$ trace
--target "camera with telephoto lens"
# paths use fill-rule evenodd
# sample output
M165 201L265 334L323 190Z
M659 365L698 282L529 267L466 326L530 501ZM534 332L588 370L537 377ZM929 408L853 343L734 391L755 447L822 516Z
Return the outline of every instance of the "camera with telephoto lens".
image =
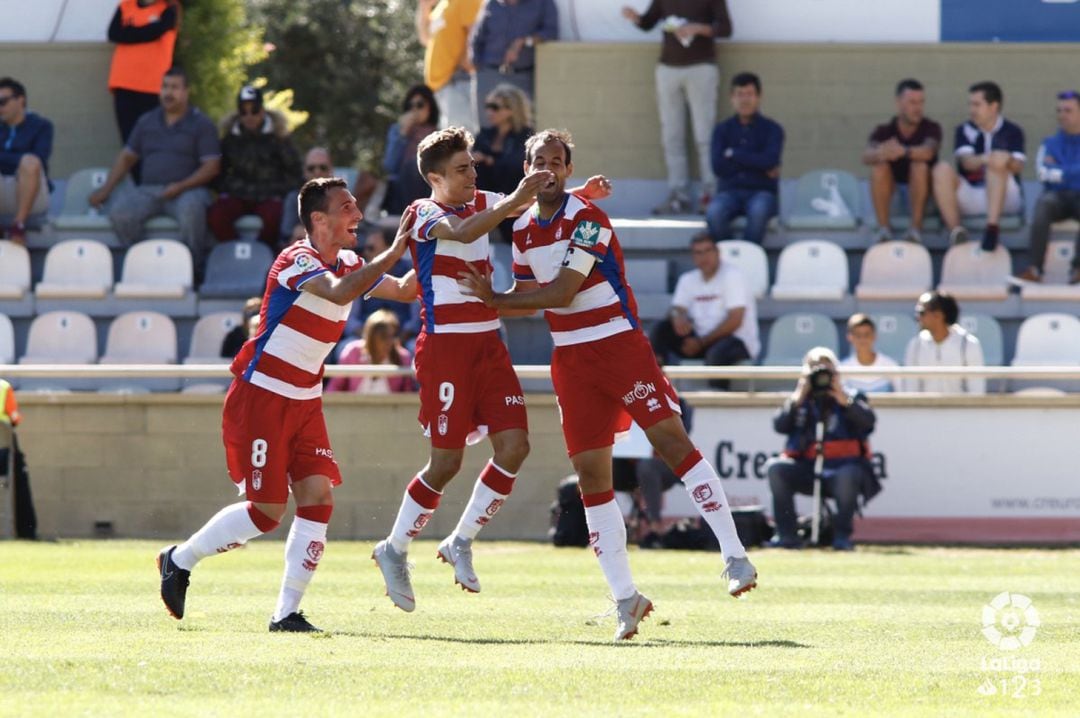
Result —
M832 388L835 373L832 367L827 364L818 364L811 366L807 379L810 389L811 394L816 400L828 396Z

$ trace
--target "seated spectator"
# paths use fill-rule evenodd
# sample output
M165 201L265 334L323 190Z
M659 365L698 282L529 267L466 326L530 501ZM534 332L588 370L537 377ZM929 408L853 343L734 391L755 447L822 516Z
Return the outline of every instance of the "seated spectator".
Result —
M262 297L252 297L245 301L242 313L242 322L232 329L223 339L220 355L225 358L234 358L246 341L257 334L262 301Z
M711 236L716 241L732 238L730 224L738 215L747 217L743 239L759 244L763 241L769 220L778 214L778 184L785 132L778 123L760 114L761 83L756 75L744 71L732 79L731 101L736 114L716 126L713 131L710 150L713 171L717 179L716 193L706 209L706 218Z
M111 63L108 87L113 94L115 115L122 142L126 143L139 117L157 107L163 75L172 65L180 17L179 0L120 0L108 29L108 40L116 44Z
M852 348L852 353L840 362L840 367L869 367L880 368L897 367L897 361L875 349L876 333L875 322L865 313L856 313L850 317L847 323L847 338ZM850 392L875 393L893 392L893 381L887 376L848 376L844 375L842 381L844 388Z
M261 90L249 85L242 88L237 99L238 112L226 118L221 143L221 172L217 179L218 197L208 210L207 223L219 242L237 238L235 223L242 215L253 214L263 219L259 239L274 249L278 247L284 197L291 191L298 189L302 181L300 158L289 137L286 119L281 113L265 109Z
M377 311L384 310L392 313L398 318L399 328L405 326L409 321L411 304L365 295L354 301L344 328L341 351L346 343L360 337L368 318ZM367 224L360 227L359 253L366 260L370 260L389 248L390 241L387 235L388 230L376 225ZM403 256L385 273L390 276L403 277L411 270L411 263L407 256Z
M1080 219L1080 92L1068 91L1058 94L1056 111L1059 131L1043 140L1037 159L1037 171L1044 188L1035 208L1031 226L1028 252L1030 264L1021 275L1022 280L1041 282L1051 227L1053 223L1069 219ZM1080 284L1080 236L1077 237L1069 283Z
M944 161L938 162L933 171L933 193L952 244L968 241L968 233L961 223L961 216L985 214L987 223L982 240L982 248L990 252L997 246L999 235L999 220L1003 213L1015 214L1023 210L1020 180L1026 157L1024 151L1024 135L1022 129L1002 116L1003 95L999 86L992 82L979 82L969 88L969 120L956 128L955 139L956 169Z
M905 366L971 366L980 367L985 365L983 353L979 340L956 323L959 316L959 306L951 295L931 290L920 296L917 302L915 311L921 330L907 345L904 362ZM982 395L986 390L986 379L979 377L912 377L901 380L902 390L906 392L963 393Z
M487 97L485 107L488 122L475 138L472 154L477 164L477 186L485 190L511 195L524 176L525 142L533 133L530 117L531 113L529 98L518 88L509 84L500 84ZM512 229L515 218L504 220L499 229L502 240L509 244L512 239Z
M399 216L413 201L430 195L431 190L421 175L417 166L417 148L421 140L438 128L440 113L432 91L424 85L415 85L407 91L403 104L403 113L388 131L382 168L386 175L387 184L383 207L390 215Z
M537 45L558 39L558 11L554 0L487 0L481 7L472 28L469 45L469 59L473 68L471 91L476 117L483 123L484 111L481 105L496 85L508 82L520 88L530 99L535 97L534 81Z
M201 277L207 251L206 211L211 197L208 186L220 171L220 145L214 125L202 112L189 104L189 88L186 73L174 66L163 77L159 107L139 118L127 144L118 155L103 186L89 196L91 206L101 206L119 185L135 163L142 161L141 183L123 189L111 206L109 213L113 228L122 243L127 246L143 239L145 221L163 213L179 222L179 237L191 250L197 279Z
M26 241L26 223L31 214L42 214L48 210L51 186L47 174L53 139L53 124L38 114L27 110L27 95L23 84L11 78L5 77L0 80L0 119L4 124L0 131L0 215L13 217L6 231L7 238L24 246Z
M304 237L307 233L299 219L298 199L299 189L294 189L288 193L284 202L281 225L281 235L283 243L288 244ZM302 165L303 183L316 178L330 177L334 175L334 166L329 150L323 147L315 147L308 150Z
M869 143L863 154L863 162L871 167L870 183L872 200L879 228L878 241L893 240L889 215L892 196L898 188L906 195L910 210L910 227L903 239L919 243L930 189L930 169L937 161L937 153L943 136L940 125L924 116L925 94L921 83L914 79L904 79L897 84L895 93L897 113L890 122L877 126L870 135Z
M367 318L363 326L362 338L354 340L345 346L338 363L343 364L378 365L391 365L399 367L410 367L412 360L411 354L400 345L398 334L400 327L397 317L391 311L379 310ZM330 379L326 388L327 392L346 392L376 394L413 392L417 390L415 381L411 376L366 377L334 377Z
M769 461L766 470L772 495L776 534L772 544L786 548L800 548L794 500L796 494L813 495L818 424L824 423L823 447L822 497L834 497L837 507L833 520L833 549L853 551L853 521L860 495L867 501L881 489L874 477L867 440L875 428L876 417L865 395L843 389L836 371L836 358L831 350L816 346L805 355L801 376L794 391L774 416L774 430L788 437L782 455ZM826 377L824 386L816 386L815 378Z
M651 344L661 364L676 362L680 358L703 358L708 365L733 365L740 361L754 359L760 349L755 300L737 267L722 264L718 247L707 233L700 233L691 240L691 255L696 268L680 276L676 285L669 317L657 323L651 333ZM718 388L726 388L728 383L725 379L713 383Z

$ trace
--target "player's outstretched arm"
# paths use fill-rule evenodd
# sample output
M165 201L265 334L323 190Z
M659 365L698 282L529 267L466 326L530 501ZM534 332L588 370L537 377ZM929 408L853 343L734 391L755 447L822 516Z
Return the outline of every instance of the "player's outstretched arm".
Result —
M412 269L402 277L387 275L370 291L369 296L407 303L417 300L416 281L416 271Z
M459 274L461 283L467 287L469 293L482 299L486 305L498 309L501 313L505 310L530 310L565 307L570 305L584 281L586 276L572 269L562 268L553 282L527 291L513 291L509 293L495 293L491 285L490 277L483 275L470 264L467 271Z
M329 273L324 273L306 282L301 286L301 290L310 292L335 304L344 305L350 303L370 289L404 253L415 216L408 210L402 217L397 234L392 244L384 251L360 268L341 278L336 277Z
M612 192L612 184L610 180L603 175L596 175L589 178L583 185L569 189L570 193L590 201L601 200L611 196Z
M537 194L554 176L548 171L540 170L527 175L522 179L514 193L505 197L491 207L464 219L453 216L442 218L428 233L429 237L466 243L470 243L486 235L522 206L532 202Z

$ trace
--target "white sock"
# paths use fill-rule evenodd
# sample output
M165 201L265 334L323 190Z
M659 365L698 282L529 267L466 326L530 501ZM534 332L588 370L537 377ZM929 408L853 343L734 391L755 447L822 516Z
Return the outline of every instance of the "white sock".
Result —
M718 541L724 558L737 557L746 557L746 551L738 535L727 499L716 472L710 464L695 451L696 457L700 459L687 471L681 476L684 486L694 503L698 511L708 524Z
M226 552L242 545L265 532L273 529L277 524L263 515L248 502L242 502L225 507L215 515L200 529L185 542L177 547L172 554L172 561L182 569L190 571L199 561L208 556ZM252 512L256 512L264 524L263 529L256 525Z
M388 540L395 550L401 553L407 552L412 540L419 535L432 516L439 503L442 493L434 490L417 475L409 484L404 495L403 500Z
M586 519L589 531L590 544L597 557L614 599L621 600L633 596L637 590L632 578L626 546L627 535L622 515L613 497L612 491L584 496Z
M281 588L273 620L279 621L297 610L305 591L313 576L325 549L327 524L321 522L295 517L285 544L285 569Z
M489 461L476 481L472 495L452 535L467 540L473 540L481 530L497 512L509 494L516 476L499 467L493 461Z

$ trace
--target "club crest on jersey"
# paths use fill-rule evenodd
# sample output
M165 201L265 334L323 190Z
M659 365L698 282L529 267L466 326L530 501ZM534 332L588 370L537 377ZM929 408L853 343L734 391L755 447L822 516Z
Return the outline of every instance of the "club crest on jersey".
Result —
M556 229L554 237L555 241L558 241L562 239L563 229L563 225L560 223Z
M260 491L262 484L262 478L263 478L261 470L257 469L254 469L251 474L252 484L252 489L255 491Z
M438 207L432 203L426 202L421 204L417 211L417 218L422 222L423 222L429 219L438 211Z
M644 383L638 380L635 384L633 389L622 397L625 405L630 406L634 401L646 399L648 396L656 391L655 384L651 383Z
M445 436L448 431L448 416L445 414L439 414L437 421L437 429L440 436Z
M601 226L598 223L589 221L583 221L576 226L571 237L571 242L586 247L593 247L599 242Z
M294 265L299 271L304 273L315 270L317 267L315 260L312 256L304 253L301 253L295 256Z

